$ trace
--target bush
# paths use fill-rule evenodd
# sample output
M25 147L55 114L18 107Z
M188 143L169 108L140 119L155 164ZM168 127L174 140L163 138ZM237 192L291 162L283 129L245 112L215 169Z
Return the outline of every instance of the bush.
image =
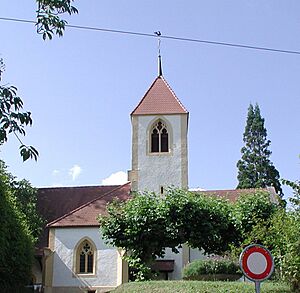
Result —
M248 235L245 244L253 243L257 242L257 239L262 239L261 243L270 250L273 256L275 264L275 271L272 277L278 280L287 282L295 292L300 292L300 215L300 211L285 211L284 209L280 209L266 222L259 222ZM232 255L237 255L241 249L237 248Z
M183 270L183 278L188 280L211 279L217 279L216 275L223 275L224 279L228 279L228 275L242 275L238 264L230 260L226 259L209 259L207 260L198 260L194 261L186 266ZM203 277L203 275L208 275L208 278Z
M1 293L12 292L24 292L24 286L29 283L31 275L31 267L33 260L33 239L23 213L18 209L17 200L10 185L10 176L6 171L3 163L0 159L0 213L1 217L0 224L0 275L0 289Z
M274 214L278 209L278 205L272 202L271 202L269 193L262 191L256 191L253 193L244 194L238 198L237 202L233 205L233 215L240 229L242 240L241 238L242 243L248 236L258 222L265 222L272 218Z
M292 288L295 292L300 292L300 221L300 215L299 211L290 211L286 212L282 211L276 214L272 219L270 228L264 244L270 246L276 264L279 269L279 275L282 279L290 284Z

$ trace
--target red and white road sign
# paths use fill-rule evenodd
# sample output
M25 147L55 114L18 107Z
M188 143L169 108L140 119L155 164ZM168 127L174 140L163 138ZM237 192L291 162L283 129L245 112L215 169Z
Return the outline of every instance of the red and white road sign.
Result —
M268 249L267 249L261 245L255 244L254 245L250 245L246 247L243 251L240 256L240 266L245 276L249 279L255 282L260 282L264 280L269 278L272 274L274 269L274 261L272 256Z

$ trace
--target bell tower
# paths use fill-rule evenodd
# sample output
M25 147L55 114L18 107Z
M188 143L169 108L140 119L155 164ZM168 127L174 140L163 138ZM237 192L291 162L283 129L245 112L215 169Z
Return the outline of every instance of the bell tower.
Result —
M170 186L184 188L188 188L188 170L187 147L188 117L188 112L179 100L165 79L162 74L161 60L159 55L159 66L158 75L144 96L131 114L132 132L132 168L128 173L128 178L132 185L132 191L152 191L163 195L165 188Z

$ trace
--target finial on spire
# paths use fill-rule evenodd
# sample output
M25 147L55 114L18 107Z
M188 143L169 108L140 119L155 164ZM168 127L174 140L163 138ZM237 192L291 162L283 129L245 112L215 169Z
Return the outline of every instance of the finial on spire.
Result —
M162 70L161 57L160 50L161 38L160 40L161 33L162 32L158 31L153 33L157 36L158 40L158 76L162 76Z

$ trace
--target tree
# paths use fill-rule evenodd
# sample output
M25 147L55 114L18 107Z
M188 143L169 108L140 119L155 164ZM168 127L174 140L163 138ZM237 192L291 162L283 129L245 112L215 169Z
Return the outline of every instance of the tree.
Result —
M271 252L274 258L275 264L275 277L289 283L295 292L299 292L300 288L300 210L298 205L292 210L287 210L277 204L271 202L268 194L258 191L251 195L245 195L239 198L234 206L233 215L236 220L241 232L241 236L239 245L232 248L232 255L236 257L240 254L242 247L254 243L258 243L267 247Z
M1 228L0 239L0 284L1 292L23 292L24 286L28 284L31 276L31 267L33 259L33 239L28 224L24 215L17 205L17 200L11 187L11 175L6 170L4 163L1 160L0 165L0 208L1 220L0 224Z
M31 267L33 259L34 245L42 229L44 222L37 212L37 190L31 186L29 182L25 180L17 181L15 177L8 172L4 162L0 160L0 208L1 220L0 224L1 228L0 237L0 287L3 292L22 292L22 286L28 284L31 276Z
M20 143L20 153L24 161L30 158L37 160L38 154L37 150L32 146L28 146L23 143L18 135L25 135L25 131L24 127L29 125L30 127L32 124L31 112L22 112L23 104L22 100L17 94L17 88L13 86L9 86L0 84L0 146L8 140L8 134L13 133L16 137ZM1 81L2 74L4 71L5 67L2 59L0 59L0 83Z
M269 249L274 257L275 265L275 277L280 280L289 283L295 292L299 292L300 288L300 253L299 255L300 247L300 215L299 211L291 210L287 211L283 208L280 208L266 221L258 223L249 234L248 241L253 243L256 239L260 239L260 243Z
M248 109L248 113L245 131L243 135L243 139L245 146L241 148L242 158L237 162L238 171L238 175L237 177L239 182L237 188L263 188L272 186L281 197L283 195L279 178L279 173L270 160L271 151L268 149L271 142L267 138L267 131L264 125L264 118L261 117L260 110L257 103L254 108L251 103Z
M294 197L292 198L290 198L290 202L291 202L294 208L295 209L300 211L300 180L293 181L287 180L283 179L285 180L282 180L283 184L288 186L292 188L293 189Z
M245 194L239 197L235 204L233 206L233 215L239 228L240 234L240 241L238 246L241 246L241 244L250 244L250 242L259 242L262 240L260 238L248 240L249 236L258 224L263 224L263 226L267 227L267 223L278 209L278 205L270 201L270 195L266 192L260 191L256 191L253 193Z
M165 248L170 247L174 252L178 252L178 247L185 243L189 244L191 247L205 250L206 253L222 253L229 249L229 244L234 243L236 237L234 220L231 216L229 204L224 200L192 193L185 190L174 189L170 189L163 198L152 193L138 194L126 202L114 202L108 206L108 215L99 216L100 229L104 239L109 243L125 251L125 258L131 268L135 270L135 277L139 280L148 279L151 273L150 266L156 257L160 257L164 256Z
M264 244L271 226L271 222L275 215L279 214L279 211L284 210L281 206L270 201L270 195L266 192L258 190L253 193L244 194L238 198L238 199L232 206L232 215L236 222L238 233L238 240L231 246L230 255L233 260L237 260L242 252L242 249L249 245L254 243L259 244Z
M72 2L75 0L36 0L38 6L37 13L37 21L36 25L37 27L37 32L42 35L43 39L46 40L47 38L51 40L54 33L61 37L65 29L65 25L68 23L64 20L59 17L59 16L65 13L70 15L79 13L76 7L72 6Z
M293 181L284 179L282 181L283 184L288 186L292 188L293 190L294 197L290 198L290 202L291 202L295 210L296 210L300 211L300 180ZM299 157L300 159L300 156Z
M14 177L11 173L7 172L7 167L4 161L0 160L0 170L5 176L6 183L9 185L10 193L13 198L15 198L15 205L18 210L22 215L23 219L26 223L31 236L32 236L34 241L37 241L42 231L45 221L40 215L37 210L37 189L33 187L30 182L24 179L19 181Z
M279 276L284 280L291 284L292 289L296 292L300 292L300 253L299 255L300 247L300 180L293 181L289 180L282 180L283 184L289 186L293 189L294 197L290 198L290 202L292 203L292 208L287 211L284 210L280 211L272 217L270 228L265 234L265 245L268 245L272 250L275 260L279 268Z
M0 237L0 284L1 292L23 292L25 284L28 284L31 276L31 268L33 260L33 245L39 235L43 221L38 214L36 208L36 190L32 188L29 182L24 180L18 182L11 174L7 172L4 162L0 160L0 208L1 220L0 224L1 228ZM20 138L20 135L25 135L25 126L32 126L31 112L22 112L23 106L23 102L17 94L17 87L10 85L0 84L0 146L8 140L8 135L13 133L20 143L20 153L24 161L30 158L37 160L38 152L34 147L25 145ZM71 5L72 0L36 0L38 5L37 14L37 32L42 35L44 40L48 38L51 39L54 33L62 37L66 22L58 17L64 13L72 14L78 12L76 8ZM0 57L0 82L5 68L3 60Z
M134 270L134 278L141 280L148 279L151 274L151 270L149 266L157 256L163 256L164 252L164 248L168 241L166 209L164 207L162 198L156 196L155 194L148 193L141 195L136 195L130 200L126 202L115 201L107 207L108 216L99 216L99 221L103 238L109 243L126 251L125 258L128 262L129 266Z
M33 187L30 182L24 179L19 181L12 177L12 180L10 182L11 189L13 194L16 199L16 205L18 209L22 213L27 224L31 235L33 238L35 244L42 231L45 221L40 215L37 210L37 189Z
M229 250L230 244L237 243L238 235L237 225L233 216L232 218L232 208L228 201L219 197L205 195L205 194L198 194L184 190L178 189L170 189L164 201L167 209L168 227L170 231L170 235L175 245L186 243L191 247L205 251L206 254L222 254Z

